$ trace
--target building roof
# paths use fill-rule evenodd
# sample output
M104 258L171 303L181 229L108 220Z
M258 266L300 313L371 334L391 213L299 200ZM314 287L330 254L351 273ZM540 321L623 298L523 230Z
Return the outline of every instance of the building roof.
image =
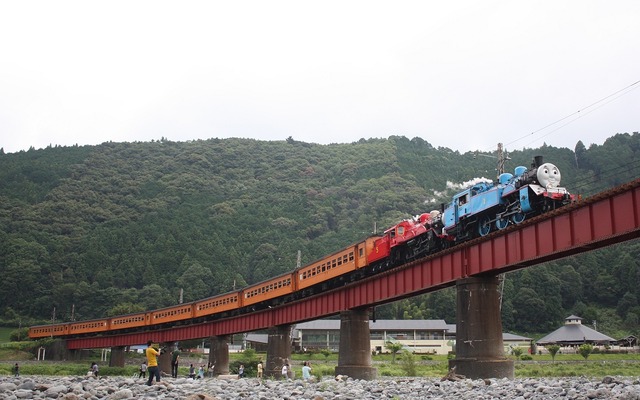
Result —
M249 342L259 343L263 344L267 344L268 342L268 334L264 334L248 333L245 339Z
M595 330L585 326L581 322L582 318L573 315L565 319L565 325L561 327L542 338L537 341L537 344L543 345L548 344L570 344L593 343L609 343L615 341L614 339Z
M508 333L503 333L503 341L529 341L532 339L530 338L514 334Z
M370 320L369 323L369 328L371 331L382 330L420 330L443 331L447 331L449 327L444 320L376 320L375 322ZM324 320L318 320L297 324L295 329L300 330L340 330L340 320Z

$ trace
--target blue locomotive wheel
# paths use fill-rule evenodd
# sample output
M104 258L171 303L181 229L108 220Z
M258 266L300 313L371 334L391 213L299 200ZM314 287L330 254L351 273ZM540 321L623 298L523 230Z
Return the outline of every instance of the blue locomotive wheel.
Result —
M495 224L496 224L497 229L500 230L504 229L508 226L509 222L509 219L507 218L499 218L501 219L497 219Z
M514 224L518 224L522 223L525 219L526 217L524 213L520 212L515 214L511 217L511 219Z
M489 216L485 216L480 219L480 221L478 227L478 232L480 236L485 236L490 233L491 229L491 225L489 221Z

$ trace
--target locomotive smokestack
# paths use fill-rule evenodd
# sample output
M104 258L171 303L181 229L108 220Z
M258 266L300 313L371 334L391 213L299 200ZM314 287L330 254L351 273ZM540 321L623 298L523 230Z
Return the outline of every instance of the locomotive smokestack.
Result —
M534 159L534 164L533 166L537 168L538 167L540 167L543 163L543 156L535 156Z

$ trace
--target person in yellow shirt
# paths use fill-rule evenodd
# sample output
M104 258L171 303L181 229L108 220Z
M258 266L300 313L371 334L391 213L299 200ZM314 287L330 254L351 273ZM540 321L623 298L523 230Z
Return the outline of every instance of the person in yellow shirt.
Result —
M153 341L149 340L147 343L147 348L145 354L146 354L149 376L147 383L148 386L151 386L155 375L156 382L160 382L161 378L160 377L160 371L158 366L157 357L161 354L158 350L152 346Z

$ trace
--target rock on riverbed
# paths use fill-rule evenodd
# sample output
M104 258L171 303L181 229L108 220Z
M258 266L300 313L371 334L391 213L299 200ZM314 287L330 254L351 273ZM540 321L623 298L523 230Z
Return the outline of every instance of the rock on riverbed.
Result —
M121 377L102 377L98 379L83 377L22 376L17 378L0 376L0 399L63 399L67 400L122 399L166 399L207 400L248 399L267 400L278 399L305 400L388 399L453 399L457 400L498 399L532 400L543 399L563 399L572 400L607 399L640 400L640 383L634 378L607 377L603 379L573 378L508 379L445 381L434 378L384 378L372 381L364 381L349 379L338 381L328 378L320 382L306 383L300 380L289 381L259 380L251 378L235 380L211 379L195 380L183 378L173 379L169 378L148 387L144 380Z

